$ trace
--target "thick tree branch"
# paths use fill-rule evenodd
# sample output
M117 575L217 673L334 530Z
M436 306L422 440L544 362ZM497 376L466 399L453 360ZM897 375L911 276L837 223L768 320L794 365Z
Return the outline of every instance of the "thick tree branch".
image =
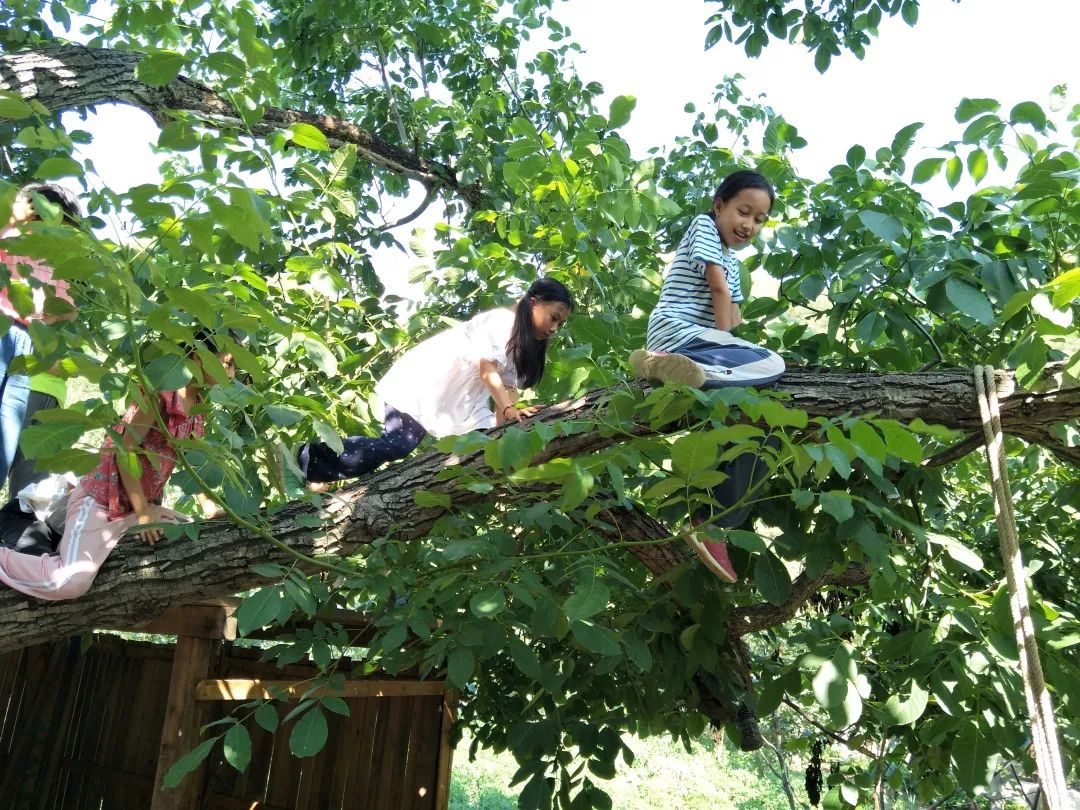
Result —
M148 85L136 79L135 70L142 57L141 53L67 45L0 55L0 90L18 94L27 101L37 101L53 112L108 103L128 104L144 110L160 123L178 112L195 113L212 126L249 130L256 135L263 135L302 122L321 130L333 144L352 143L362 159L431 187L445 188L461 196L471 208L483 207L486 199L478 187L459 185L453 167L423 158L414 153L388 143L353 123L336 117L299 110L267 107L260 121L247 128L233 104L207 86L181 75L161 88Z
M88 595L74 602L42 603L9 590L0 594L0 651L100 628L128 627L154 617L169 607L203 598L238 593L263 581L249 570L254 561L292 562L290 557L230 525L207 525L197 541L176 541L153 549L127 541L111 556ZM293 504L269 516L270 529L285 543L306 555L346 557L381 536L407 541L425 537L445 509L415 506L414 493L420 490L451 492L458 508L480 502L488 496L455 489L454 481L439 475L450 468L487 469L481 452L460 459L432 452L389 467L327 497L321 510L305 504ZM974 430L979 420L972 379L967 371L883 375L791 370L775 388L813 416L870 413L905 421L917 418L963 430ZM1040 427L1080 418L1080 389L1035 394L1004 387L1000 400L1005 430L1027 437ZM794 614L816 586L857 584L862 575L850 570L809 582L797 582L789 604L754 606L736 610L730 625L734 637L759 630ZM620 430L589 429L553 438L533 462L586 455L632 437L659 433L678 428L635 424ZM602 423L612 394L627 388L620 386L544 409L531 422L581 421ZM669 532L642 511L612 510L604 514L612 529L596 528L614 540L657 539ZM671 569L686 557L678 544L632 547L649 570L658 574ZM314 518L326 529L320 533L310 527Z

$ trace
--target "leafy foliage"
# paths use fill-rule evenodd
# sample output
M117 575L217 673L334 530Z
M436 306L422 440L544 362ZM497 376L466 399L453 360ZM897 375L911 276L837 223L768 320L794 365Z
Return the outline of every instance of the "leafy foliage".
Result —
M237 615L242 633L331 607L365 608L375 616L376 636L359 650L344 628L320 622L283 638L266 654L283 665L310 657L332 683L348 650L364 670L444 675L465 694L461 717L476 746L512 751L520 767L513 779L523 807L608 807L602 783L633 756L620 735L669 733L687 743L703 733L705 702L751 700L743 672L749 664L762 717L787 704L869 758L835 768L822 789L834 807L856 804L883 788L921 800L981 792L999 760L1030 771L1022 695L983 471L974 456L942 469L919 464L958 438L939 428L870 417L812 418L773 395L733 389L710 393L619 387L658 291L664 256L728 170L753 165L775 182L779 202L758 254L747 259L745 337L777 349L793 364L890 371L985 363L1014 367L1031 384L1051 361L1078 375L1079 112L1058 88L1045 106L1028 100L1005 113L994 99L960 100L957 138L917 161L915 122L878 149L855 144L824 179L798 177L788 157L806 144L795 126L726 80L671 150L636 157L618 131L634 113L630 96L598 109L601 86L578 77L569 60L577 48L543 2L189 2L182 6L121 1L106 20L84 16L80 36L93 45L145 52L138 77L158 86L182 73L210 85L241 112L237 130L177 112L160 131L161 183L85 194L93 218L123 214L132 238L114 241L44 221L4 249L45 258L79 291L79 320L35 329L30 370L52 367L89 380L99 393L50 413L24 446L50 469L90 470L97 456L83 438L110 425L119 404L142 387L175 388L200 370L183 358L197 328L217 329L243 377L213 389L206 440L185 440L179 490L213 489L235 520L258 529L261 510L282 500L265 465L279 443L362 432L376 420L368 401L375 382L399 352L454 320L509 301L541 270L568 283L580 303L536 396L544 402L614 385L602 418L445 440L442 450L485 454L487 474L450 466L419 506L451 506L422 541L398 543L391 533L326 580L264 563L268 585L250 594ZM1080 749L1076 611L1079 489L1073 471L1035 447L1009 446L1041 647L1070 760ZM398 240L383 216L386 200L405 197L409 183L305 123L257 137L266 106L300 108L350 119L387 143L453 167L457 182L482 189L484 205L472 208L448 192L420 268L416 303L387 296L366 251ZM611 535L609 509L636 505L675 528L692 508L710 507L718 462L761 447L774 473L755 494L756 523L730 535L741 584L724 591L696 564L654 579ZM915 21L917 2L791 4L723 2L708 45L739 32L747 51L797 34L827 62L842 45L860 54L884 13ZM94 170L74 149L89 138L37 103L0 95L11 182L2 186L1 215L19 182L46 176L84 183ZM870 568L869 586L815 596L809 609L750 642L747 662L727 639L724 619L738 606L786 603L799 570L811 577L856 564ZM0 45L7 53L68 39L85 2L7 3ZM277 711L263 703L242 706L226 731L201 743L169 773L174 784L221 742L226 761L242 769L251 753L245 724L276 729ZM297 757L321 751L333 699L307 697L285 718ZM595 432L621 439L604 450L529 466L552 436ZM919 191L941 174L952 189L966 176L976 191L940 208ZM680 426L665 436L637 436L639 423ZM493 496L465 509L453 502L461 490ZM520 46L532 36L548 44L526 60ZM1076 426L1060 426L1057 440L1076 446Z

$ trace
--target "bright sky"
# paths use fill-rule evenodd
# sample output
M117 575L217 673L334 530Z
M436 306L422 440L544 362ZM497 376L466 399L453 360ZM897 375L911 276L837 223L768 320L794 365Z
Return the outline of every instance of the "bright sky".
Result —
M670 0L662 5L638 0L569 0L555 7L555 17L571 28L575 39L587 50L575 60L582 77L602 82L609 97L632 94L639 100L631 122L622 131L641 157L649 146L670 145L676 136L688 132L693 117L682 110L687 101L709 110L715 86L726 74L743 73L742 89L752 96L765 93L767 103L797 127L810 144L795 155L798 168L811 179L824 176L830 167L842 161L850 144L861 143L871 155L876 147L889 144L895 131L916 120L926 123L914 151L916 156L962 134L952 115L962 97L994 97L1006 111L1019 101L1034 100L1047 109L1050 89L1057 84L1069 84L1069 104L1077 103L1080 73L1074 37L1080 28L1080 1L1071 0L922 0L918 26L910 28L897 18L883 21L881 38L873 39L862 62L845 51L822 76L814 68L811 55L801 46L772 42L757 60L747 59L740 46L723 42L705 53L706 19L717 6L694 0ZM69 125L90 129L96 141L82 152L93 160L102 184L118 190L156 179L157 158L147 149L142 159L138 144L156 142L157 129L144 113L117 106L92 116L86 124L69 119ZM403 279L418 261L387 248L375 260L387 282ZM949 202L965 189L950 192L943 184L931 190L939 203ZM388 218L413 210L411 200ZM702 185L712 187L720 178L705 178ZM122 140L108 133L124 132ZM1074 140L1062 131L1064 142Z

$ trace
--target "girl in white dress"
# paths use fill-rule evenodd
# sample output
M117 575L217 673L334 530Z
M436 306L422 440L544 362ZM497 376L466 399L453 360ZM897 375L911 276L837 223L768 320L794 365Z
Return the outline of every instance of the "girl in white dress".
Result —
M461 434L531 417L537 408L516 408L506 388L530 388L542 379L548 341L566 321L574 305L567 287L552 279L543 278L535 281L514 307L482 312L468 321L437 334L404 353L375 388L386 408L382 434L377 437L350 437L343 440L344 449L340 454L324 443L306 443L299 448L297 463L307 483L330 482L359 477L390 461L408 456L428 433L436 437Z

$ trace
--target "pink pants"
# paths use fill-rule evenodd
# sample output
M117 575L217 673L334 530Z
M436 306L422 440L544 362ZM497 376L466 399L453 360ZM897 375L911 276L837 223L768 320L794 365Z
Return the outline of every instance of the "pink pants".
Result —
M106 508L84 493L80 485L70 493L65 531L56 553L37 556L16 552L6 548L0 548L0 581L18 591L45 600L62 600L80 597L88 591L100 568L128 529L136 522L134 513L109 521ZM182 522L190 520L188 516L169 510L163 510Z

